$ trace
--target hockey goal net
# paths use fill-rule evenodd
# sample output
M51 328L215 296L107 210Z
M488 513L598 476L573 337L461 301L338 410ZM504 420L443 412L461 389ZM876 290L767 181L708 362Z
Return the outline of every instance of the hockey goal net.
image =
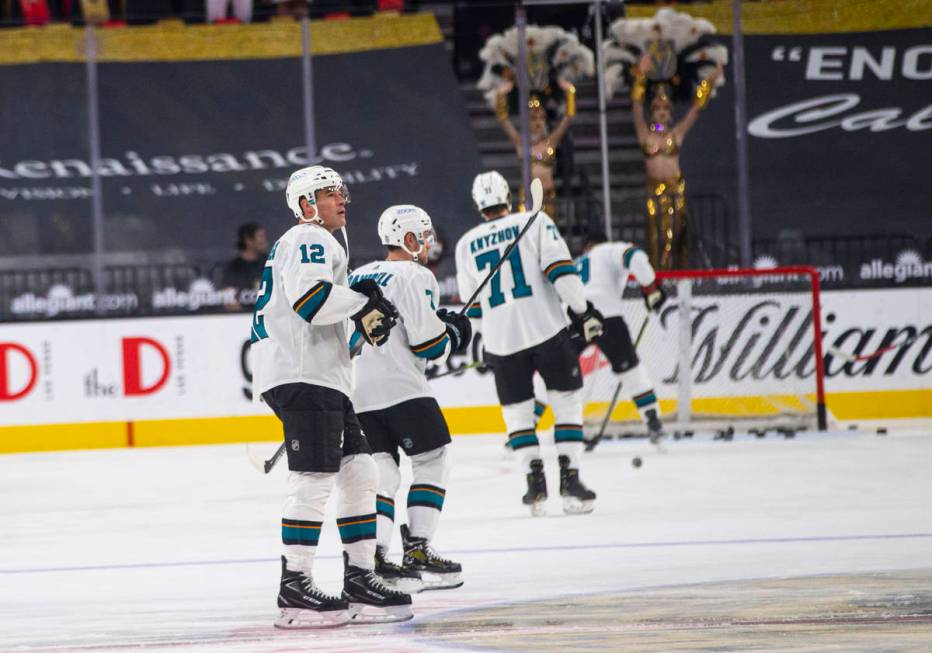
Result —
M636 285L624 289L625 319L634 342L646 318L647 324L636 352L648 373L660 402L666 432L687 434L698 431L753 432L824 429L826 420L824 397L818 271L807 266L766 269L688 270L658 273L669 296L659 315L648 316ZM590 438L601 428L619 382L603 353L591 346L579 356L584 377L585 429ZM631 398L623 386L606 424L605 435L637 435L645 432Z

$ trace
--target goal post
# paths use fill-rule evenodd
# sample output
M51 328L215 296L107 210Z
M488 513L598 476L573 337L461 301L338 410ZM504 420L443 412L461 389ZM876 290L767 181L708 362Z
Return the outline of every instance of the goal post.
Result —
M760 270L739 269L680 270L657 273L669 297L659 315L652 315L637 352L651 379L660 402L662 417L667 431L686 431L732 429L759 432L767 430L824 430L826 426L819 278L817 269L801 265ZM591 346L579 356L584 378L585 423L590 432L602 423L619 380L601 351ZM629 394L623 388L608 424L607 433L638 433L644 431ZM632 336L648 313L635 284L624 291L624 316Z

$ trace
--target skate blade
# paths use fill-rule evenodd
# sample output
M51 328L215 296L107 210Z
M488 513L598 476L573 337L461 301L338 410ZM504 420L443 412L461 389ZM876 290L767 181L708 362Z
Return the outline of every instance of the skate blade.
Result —
M594 509L594 500L588 500L584 501L577 498L567 496L569 497L563 497L563 509L566 514L584 514L591 513Z
M451 589L457 588L463 585L463 581L461 572L439 573L422 572L423 586L424 591Z
M337 610L321 611L292 608L282 608L279 616L274 623L275 628L286 629L306 629L338 627L349 623L350 615L347 610Z
M666 433L662 433L658 434L654 434L649 436L649 443L656 447L658 452L662 454L668 453L667 449L663 446L662 442L666 437Z
M409 594L421 592L425 589L425 583L423 579L409 578L393 578L391 579L379 576L382 583L391 588L398 591Z
M533 517L539 517L546 516L546 500L539 500L541 501L536 501L531 504L527 504Z
M409 620L413 618L413 613L410 605L391 606L381 607L359 603L350 603L349 611L351 622L355 624L387 623L405 621Z

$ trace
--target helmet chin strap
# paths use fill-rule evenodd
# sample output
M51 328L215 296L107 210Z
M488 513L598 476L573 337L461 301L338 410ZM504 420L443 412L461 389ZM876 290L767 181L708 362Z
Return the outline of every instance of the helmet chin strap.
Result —
M310 218L307 218L303 216L298 219L300 223L311 224L315 224L319 226L324 226L324 221L320 217L315 204L314 209L314 216Z
M413 252L407 248L403 243L402 247L405 252L411 256L413 261L418 261L420 255L424 249L424 243L422 243L419 249L415 252Z

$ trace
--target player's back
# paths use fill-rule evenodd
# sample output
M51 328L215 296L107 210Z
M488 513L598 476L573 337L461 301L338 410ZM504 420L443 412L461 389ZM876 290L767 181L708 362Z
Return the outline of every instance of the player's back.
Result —
M427 361L434 358L434 354L443 351L448 342L445 326L435 313L439 299L439 287L432 272L414 261L392 261L384 260L370 263L354 270L349 280L350 285L364 279L371 279L379 285L384 295L399 311L400 319L385 345L378 347L363 347L356 361L356 383L353 395L354 406L357 412L383 409L413 398L433 396L425 375Z
M597 243L584 254L576 259L577 269L585 287L586 298L606 317L615 317L624 315L622 296L630 277L634 277L641 286L653 282L654 274L643 251L632 243L623 241Z
M497 273L482 290L470 312L471 317L481 311L483 341L486 351L500 356L516 353L550 339L569 323L552 282L564 274L576 274L566 245L549 216L541 212ZM530 218L530 213L522 212L487 221L476 226L461 237L456 249L457 274L461 297L464 302L499 261L509 244L515 240Z

